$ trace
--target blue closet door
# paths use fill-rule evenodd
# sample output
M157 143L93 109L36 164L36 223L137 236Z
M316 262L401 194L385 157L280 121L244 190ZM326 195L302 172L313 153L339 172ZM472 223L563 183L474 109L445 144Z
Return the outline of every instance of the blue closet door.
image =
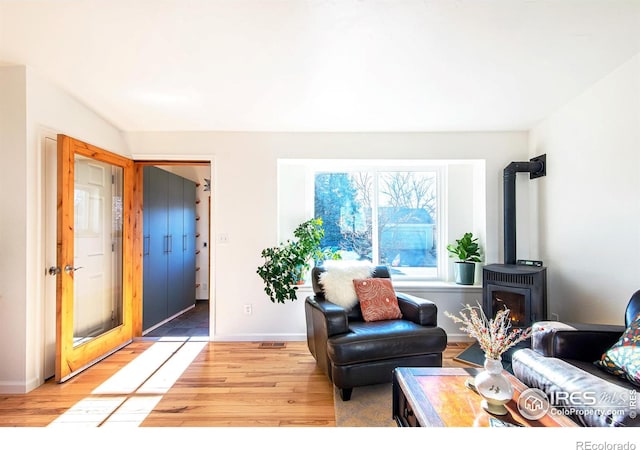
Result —
M143 277L143 330L144 330L168 318L167 291L169 236L167 210L168 212L168 181L169 173L163 170L149 166L144 169L144 224L145 234L144 238Z
M143 331L147 330L195 304L195 236L196 232L195 207L195 183L191 181L156 167L149 166L144 168L143 232L144 236L143 273Z
M168 302L168 315L171 316L176 314L184 309L183 302L184 280L183 255L183 231L184 227L183 222L183 178L173 174L169 174L168 189L168 205L169 249L167 254L168 258L168 276L169 282L167 286Z
M196 296L196 230L196 188L195 183L187 179L183 179L183 222L184 226L183 235L183 268L184 278L183 301L183 309L195 304Z

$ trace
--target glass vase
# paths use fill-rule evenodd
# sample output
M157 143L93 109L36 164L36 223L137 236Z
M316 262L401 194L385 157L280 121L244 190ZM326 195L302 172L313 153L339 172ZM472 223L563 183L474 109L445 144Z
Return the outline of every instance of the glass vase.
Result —
M496 359L485 356L484 365L484 371L482 371L475 376L474 383L476 390L483 398L481 405L487 412L496 415L504 415L509 412L505 406L512 398L514 393L513 386L509 379L503 374L503 369L502 362L500 357Z

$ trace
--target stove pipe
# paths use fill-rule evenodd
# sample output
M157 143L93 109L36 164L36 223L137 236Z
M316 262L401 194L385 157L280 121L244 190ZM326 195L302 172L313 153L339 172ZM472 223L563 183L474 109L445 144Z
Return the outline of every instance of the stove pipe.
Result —
M530 179L541 177L546 175L546 154L533 158L528 162L512 162L504 169L503 176L504 239L504 254L505 264L516 264L516 174L519 172L528 172L530 175Z

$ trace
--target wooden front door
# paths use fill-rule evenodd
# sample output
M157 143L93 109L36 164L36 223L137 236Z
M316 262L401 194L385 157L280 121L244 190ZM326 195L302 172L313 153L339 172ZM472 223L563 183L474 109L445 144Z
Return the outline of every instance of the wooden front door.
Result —
M131 160L64 135L57 135L58 152L57 177L58 182L57 239L57 261L58 271L56 290L56 381L62 382L131 342L133 338L133 323L134 223L133 202L134 164Z

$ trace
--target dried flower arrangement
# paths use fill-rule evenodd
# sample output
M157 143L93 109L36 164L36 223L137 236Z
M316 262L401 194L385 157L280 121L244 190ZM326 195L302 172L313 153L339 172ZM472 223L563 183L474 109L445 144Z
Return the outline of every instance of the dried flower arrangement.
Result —
M492 359L500 359L502 354L510 348L527 339L531 336L531 327L511 329L510 310L505 308L497 312L495 319L488 319L479 303L475 308L467 304L457 316L445 311L445 316L449 317L456 323L460 323L463 325L460 329L477 340L486 357Z

